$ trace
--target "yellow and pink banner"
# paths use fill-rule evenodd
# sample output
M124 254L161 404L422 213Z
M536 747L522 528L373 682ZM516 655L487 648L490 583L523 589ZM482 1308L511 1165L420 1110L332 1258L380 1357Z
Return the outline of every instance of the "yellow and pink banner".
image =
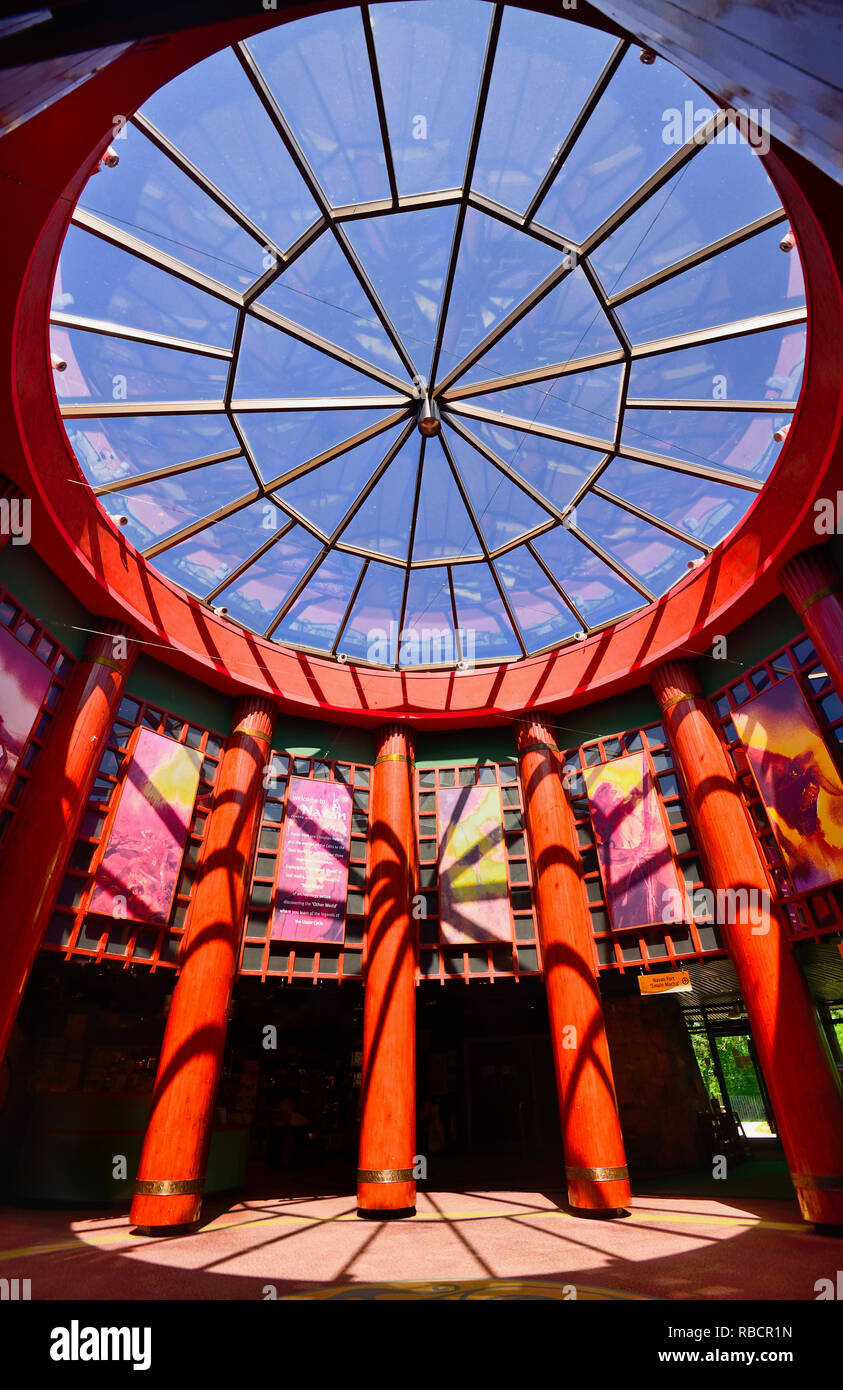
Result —
M279 862L271 935L275 939L339 944L343 942L352 811L352 792L346 785L293 777L290 783L283 844Z
M788 677L732 712L732 721L745 748L748 762L796 891L815 890L843 879L843 783L802 691L794 677Z
M607 908L613 928L643 927L665 921L667 909L675 910L677 898L684 904L684 890L681 886L650 770L643 752L584 769L583 774L588 795Z
M480 943L507 943L511 941L511 916L508 891L500 790L496 787L440 788L438 799L440 933L444 945L468 946Z
M120 798L105 851L96 874L89 910L150 925L165 925L168 921L198 787L203 755L199 750L190 749L148 729L141 728L125 773Z

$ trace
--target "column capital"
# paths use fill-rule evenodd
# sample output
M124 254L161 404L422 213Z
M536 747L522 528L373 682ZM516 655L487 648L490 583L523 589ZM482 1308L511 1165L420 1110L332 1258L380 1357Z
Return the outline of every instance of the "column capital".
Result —
M651 672L650 683L663 715L682 702L696 702L702 698L701 686L694 664L681 659L664 662Z
M807 548L795 555L782 566L778 576L782 589L796 611L801 617L818 601L832 594L843 592L843 578L826 545Z
M233 740L240 737L252 737L268 745L271 743L277 710L271 698L255 694L249 694L238 699L235 705L229 738Z
M376 766L385 762L402 761L413 764L415 756L415 731L407 724L397 721L393 721L379 726L374 733L375 751L374 762Z
M557 742L557 734L555 721L542 717L533 717L525 715L515 723L514 727L516 747L519 758L529 751L541 751L560 752Z

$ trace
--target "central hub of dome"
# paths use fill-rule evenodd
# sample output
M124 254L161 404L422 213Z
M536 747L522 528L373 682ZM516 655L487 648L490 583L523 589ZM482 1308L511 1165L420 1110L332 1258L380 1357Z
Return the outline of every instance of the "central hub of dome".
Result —
M433 397L426 390L419 402L417 413L417 426L420 433L424 436L429 437L439 434L441 429L441 420L438 405Z

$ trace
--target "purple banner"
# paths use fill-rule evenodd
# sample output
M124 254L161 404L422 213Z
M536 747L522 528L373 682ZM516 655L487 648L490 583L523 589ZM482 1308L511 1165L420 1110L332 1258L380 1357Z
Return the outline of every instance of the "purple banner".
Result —
M273 939L341 943L344 935L352 804L351 789L343 785L293 777L290 784L283 844L280 856L271 934Z
M685 914L685 897L679 881L649 769L643 752L585 769L583 773L588 795L607 907L613 928L620 929L683 919Z
M440 931L443 943L456 946L493 942L502 943L511 941L511 920L504 849L501 800L498 787L440 789L438 800Z
M5 796L51 680L51 672L40 659L4 628L0 626L0 800Z
M141 729L123 782L119 804L111 827L106 850L97 871L89 911L154 925L167 924L198 786L203 754L147 729Z

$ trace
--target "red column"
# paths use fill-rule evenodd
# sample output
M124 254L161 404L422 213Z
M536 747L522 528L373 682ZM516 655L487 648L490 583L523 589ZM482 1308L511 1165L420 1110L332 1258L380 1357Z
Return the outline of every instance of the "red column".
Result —
M806 630L838 694L843 698L843 579L826 547L813 547L796 555L784 565L779 574L779 579L785 594L805 625Z
M740 906L732 914L736 921L718 924L736 972L765 1081L773 1105L787 1162L805 1220L843 1226L843 1095L804 980L791 949L783 916L772 904L764 863L754 838L737 781L706 701L701 697L693 668L683 661L664 663L653 673L652 684L662 709L664 724L687 789L691 815L713 890L754 890L755 921Z
M372 787L369 892L364 1014L363 1064L358 1179L358 1215L377 1219L413 1215L416 1190L414 1177L416 1090L415 1012L415 920L412 915L412 899L415 889L415 845L413 745L408 729L396 723L378 729Z
M189 1226L199 1220L206 1167L252 859L260 817L264 768L269 760L274 713L271 702L259 696L240 699L218 772L184 943L179 976L171 1001L131 1210L131 1223L147 1230Z
M3 886L3 907L0 920L0 1059L4 1054L26 983L50 917L108 735L136 654L132 630L122 623L103 621L100 632L93 638L70 675L20 805L12 821L0 857L0 882Z
M550 730L540 721L526 720L517 729L521 784L534 878L534 887L558 1095L569 1202L572 1206L594 1214L611 1215L623 1210L630 1200L630 1188L599 990L595 973L590 915L585 900L574 822L562 782L559 754Z

